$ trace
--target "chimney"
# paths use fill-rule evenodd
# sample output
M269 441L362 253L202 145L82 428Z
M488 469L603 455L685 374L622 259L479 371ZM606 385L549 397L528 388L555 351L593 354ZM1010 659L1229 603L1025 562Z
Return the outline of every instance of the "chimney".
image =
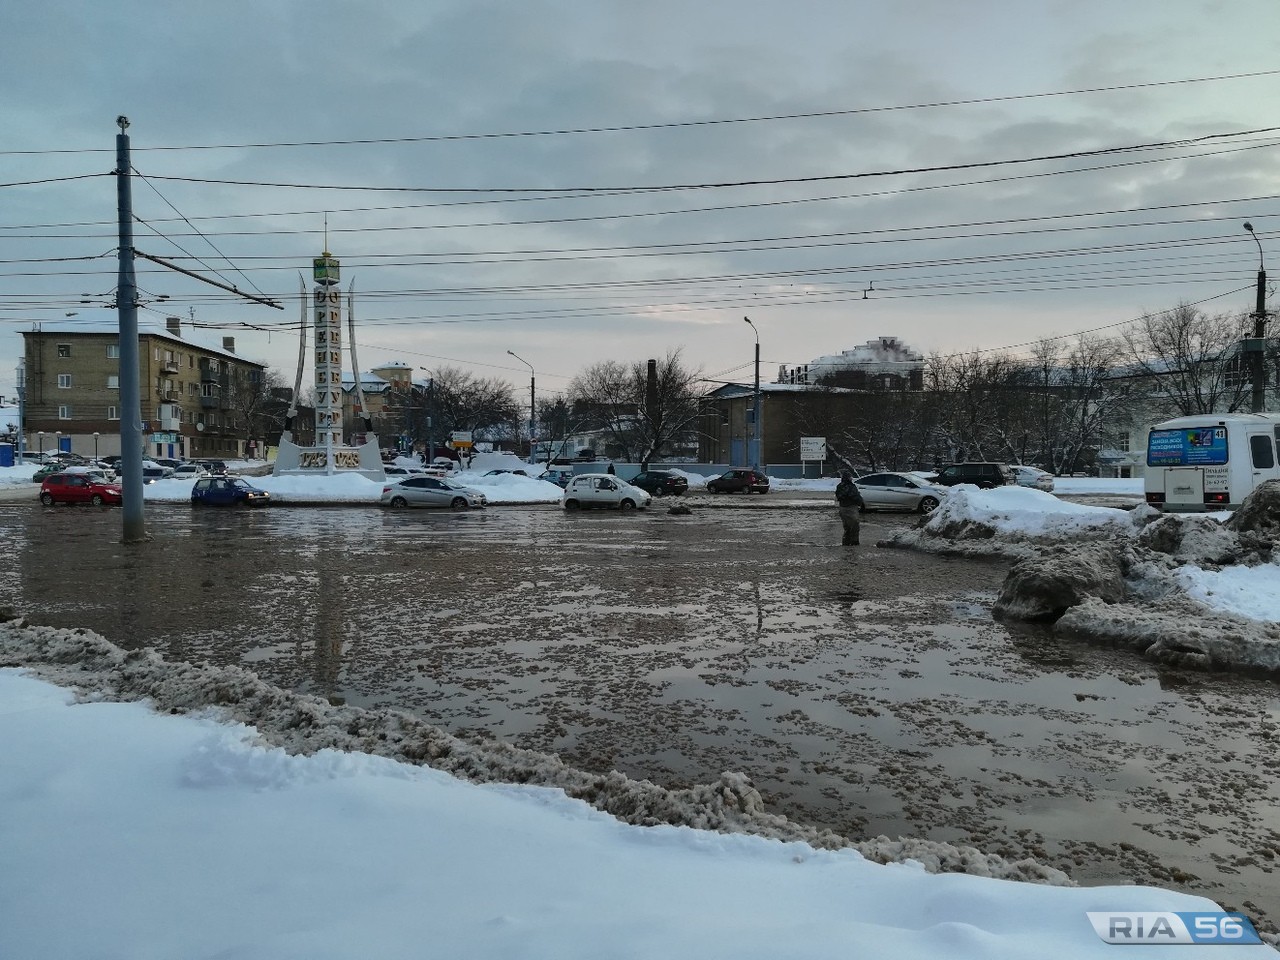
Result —
M179 317L166 317L166 326L167 332L175 336L181 336L181 323Z
M228 352L235 353L235 338L230 336L223 336L222 343L223 349Z

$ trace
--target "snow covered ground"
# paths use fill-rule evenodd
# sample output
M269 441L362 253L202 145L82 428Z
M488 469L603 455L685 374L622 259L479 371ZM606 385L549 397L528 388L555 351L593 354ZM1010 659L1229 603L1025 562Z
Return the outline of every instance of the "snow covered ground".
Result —
M251 483L271 493L273 497L288 502L377 503L384 484L356 475L330 477L268 476L249 477ZM512 474L484 475L490 469L488 465L457 475L456 479L483 492L492 504L558 503L563 491L557 485L531 477ZM1058 478L1055 492L1074 494L1101 493L1141 495L1142 480L1119 480L1088 478ZM188 501L195 481L170 479L147 485L143 497L149 501ZM771 479L771 488L780 491L805 491L833 494L838 479L799 479ZM0 486L28 484L39 465L29 465L0 468ZM228 462L231 472L260 469L265 465L260 461ZM688 477L692 489L702 489L713 476L678 471ZM532 473L539 468L526 465Z
M237 960L461 957L494 958L814 957L973 958L1112 957L1115 950L1095 936L1086 911L1216 910L1203 898L1146 887L1073 888L928 872L915 863L878 865L849 850L820 850L803 843L669 826L633 827L546 787L466 783L444 772L357 752L323 749L303 757L260 742L253 729L208 712L182 717L154 711L146 702L77 701L72 693L13 668L0 671L0 956L74 960L90 957L168 958L201 956ZM1275 956L1269 947L1237 947L1224 957ZM1179 948L1152 947L1142 955L1180 957Z
M829 957L842 954L898 958L1105 957L1115 952L1093 932L1086 911L1216 910L1207 899L1146 887L1074 888L925 870L919 863L874 863L854 850L827 850L801 841L673 826L630 826L555 788L469 783L437 770L352 748L289 752L250 726L208 709L180 716L91 691L82 700L24 669L0 671L0 957L216 957L229 958L616 957ZM1069 503L1033 490L956 488L928 524L986 525L996 540L1039 544L1126 539L1136 527L1133 512ZM1176 572L1186 599L1210 614L1280 623L1280 566L1213 569L1184 563ZM253 481L284 497L363 501L382 485L350 477L321 481L264 477ZM555 502L560 489L527 477L466 477L498 502ZM190 481L164 481L147 487L148 499L186 499ZM1270 947L1200 948L1196 956L1276 956ZM1061 492L1133 492L1134 481L1094 481ZM777 481L776 488L830 492L835 481ZM30 483L31 467L0 470L0 483ZM1186 956L1185 949L1152 946L1143 956ZM728 789L719 802L733 807L738 797Z

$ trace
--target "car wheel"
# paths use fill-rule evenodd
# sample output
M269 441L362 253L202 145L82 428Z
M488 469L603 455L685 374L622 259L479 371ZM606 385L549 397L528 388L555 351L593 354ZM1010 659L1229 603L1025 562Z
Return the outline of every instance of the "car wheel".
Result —
M452 499L450 506L454 511L467 509L468 505L466 498L460 496Z
M94 494L91 499L92 505L100 507L104 504L104 500L102 496L98 494Z
M579 509L580 505L578 501L574 499L565 500L564 507L565 509L571 511L575 511Z
M408 506L407 501L404 497L396 496L391 499L390 504L393 508L404 508Z
M620 502L619 507L623 512L635 510L636 506L635 502L630 499L624 499Z
M920 513L930 513L938 507L939 501L934 497L930 496L926 496L919 501L918 508Z
M49 493L45 492L40 494L40 500L44 506L52 506L54 503L54 497Z

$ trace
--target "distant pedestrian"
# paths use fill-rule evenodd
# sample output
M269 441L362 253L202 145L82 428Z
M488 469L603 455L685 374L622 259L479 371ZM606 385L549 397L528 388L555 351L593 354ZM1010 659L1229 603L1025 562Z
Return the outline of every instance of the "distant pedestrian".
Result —
M841 472L841 479L835 490L839 514L843 527L843 545L858 545L860 541L860 513L864 506L864 502L850 471L845 470Z
M607 468L607 474L611 475L615 475L614 463L610 462Z

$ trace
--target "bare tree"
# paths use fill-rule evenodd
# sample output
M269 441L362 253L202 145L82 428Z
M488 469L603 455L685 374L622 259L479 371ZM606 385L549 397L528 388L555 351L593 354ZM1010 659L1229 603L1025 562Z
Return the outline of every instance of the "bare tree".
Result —
M571 382L568 393L576 414L585 419L589 426L604 432L611 447L617 450L621 459L646 465L661 455L694 427L698 412L696 385L702 371L685 368L680 349L668 352L664 359L651 361L655 372L651 381L648 363L638 362L627 365L614 361L606 361L590 366Z
M441 368L434 371L429 405L434 429L439 437L447 437L451 431L471 431L477 439L495 439L498 435L509 432L513 420L519 416L519 407L510 384L498 378L479 378L455 368ZM425 429L425 417L420 426ZM425 414L427 403L422 408Z
M983 461L1016 459L1018 442L1024 433L1026 374L1023 364L1012 356L1001 354L987 355L977 351L967 354L945 356L933 355L926 361L925 384L937 439L946 457Z
M1071 473L1083 465L1082 459L1105 444L1107 427L1128 423L1134 412L1135 382L1117 369L1124 348L1119 341L1079 335L1074 341L1043 340L1033 348L1033 360L1025 366L1024 377L1027 384L1026 429L1017 461L1025 463L1032 460L1056 474Z
M1179 416L1238 411L1247 405L1250 393L1249 377L1240 362L1239 341L1249 333L1248 319L1242 315L1207 315L1186 303L1172 309L1145 316L1123 335L1124 359L1130 369L1129 376L1146 383L1153 413Z

